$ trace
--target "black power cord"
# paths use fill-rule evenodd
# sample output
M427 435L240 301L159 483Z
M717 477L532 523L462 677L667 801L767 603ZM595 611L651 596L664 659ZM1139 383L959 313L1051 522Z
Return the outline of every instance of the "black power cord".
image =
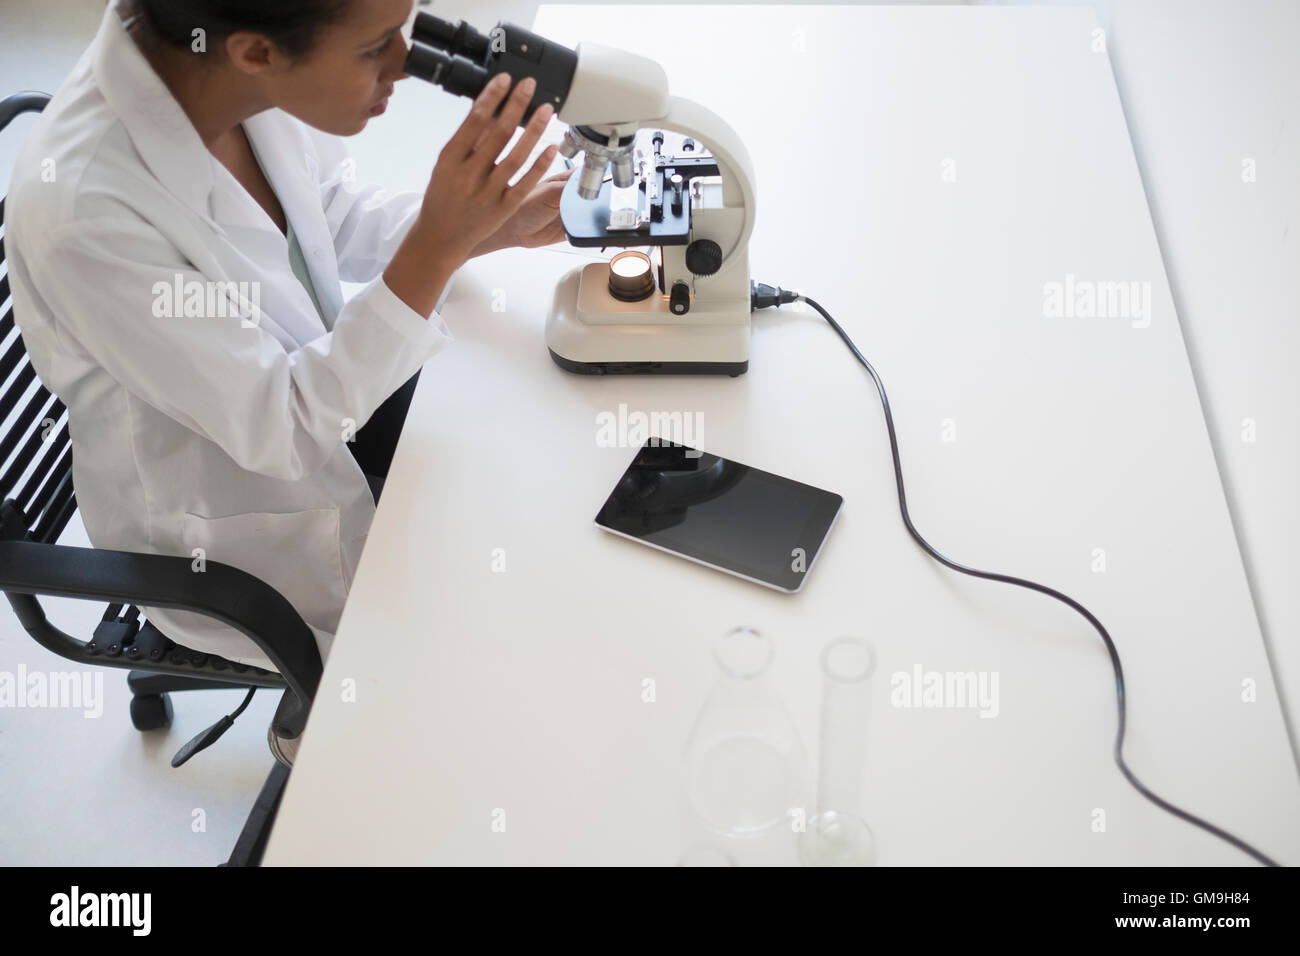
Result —
M171 764L173 768L179 767L196 754L215 743L233 724L249 705L257 689L256 687L250 687L244 699L237 709L230 714L222 717L217 723L205 729L185 744L172 759Z
M902 518L907 531L922 549L937 561L950 569L970 576L1014 585L1043 593L1065 604L1083 616L1100 634L1110 658L1115 678L1118 709L1118 726L1114 749L1114 760L1127 781L1141 794L1163 810L1220 838L1267 866L1280 866L1277 862L1239 838L1158 796L1139 780L1126 763L1122 752L1126 728L1126 694L1121 662L1116 646L1102 623L1082 604L1055 589L1022 578L970 568L950 560L927 542L914 526L907 508L899 449L889 401L881 378L836 320L816 301L806 296L764 284L751 282L751 311L798 301L806 302L823 317L871 376L879 393L887 427Z

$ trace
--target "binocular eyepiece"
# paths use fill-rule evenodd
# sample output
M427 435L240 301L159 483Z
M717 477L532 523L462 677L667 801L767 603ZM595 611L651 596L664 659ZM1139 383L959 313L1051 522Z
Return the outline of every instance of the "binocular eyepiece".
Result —
M567 96L577 65L576 52L513 24L501 22L486 36L464 21L448 21L424 11L417 14L413 27L410 48L404 69L407 74L437 85L454 94L475 98L496 74L507 72L513 84L532 76L538 85L521 121L522 126L542 103L549 102L558 114Z

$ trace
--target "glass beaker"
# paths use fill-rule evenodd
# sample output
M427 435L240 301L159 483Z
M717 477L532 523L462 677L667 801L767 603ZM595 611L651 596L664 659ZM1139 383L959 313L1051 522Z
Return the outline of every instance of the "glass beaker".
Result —
M786 822L791 809L800 803L804 753L790 714L769 687L768 675L774 651L767 638L751 627L737 627L720 638L714 645L714 657L719 669L709 697L696 720L686 751L688 797L694 810L712 830L729 836L746 837L761 835Z
M869 644L856 638L843 636L827 644L822 653L823 693L819 749L817 812L798 839L800 861L809 866L873 866L875 859L874 835L861 816L861 784L865 763L867 721L870 703L870 677L874 670L875 656Z

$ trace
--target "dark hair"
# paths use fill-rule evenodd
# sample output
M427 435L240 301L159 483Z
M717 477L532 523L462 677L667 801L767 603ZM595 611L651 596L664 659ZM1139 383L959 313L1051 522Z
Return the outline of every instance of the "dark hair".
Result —
M192 48L195 29L203 29L209 50L213 43L239 31L250 31L264 35L289 56L296 59L309 52L320 28L341 20L352 0L135 0L134 7L147 31L167 45L188 50Z

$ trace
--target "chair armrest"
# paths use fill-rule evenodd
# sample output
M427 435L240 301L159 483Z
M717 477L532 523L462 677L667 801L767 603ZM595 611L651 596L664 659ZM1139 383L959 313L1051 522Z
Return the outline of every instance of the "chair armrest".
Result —
M21 113L31 111L41 111L51 98L50 94L34 91L21 91L5 97L0 102L0 129L4 129L14 117Z
M282 704L276 719L301 728L321 677L322 663L313 632L285 597L257 577L231 566L208 561L202 574L192 570L190 558L8 540L0 542L0 590L24 594L137 604L196 612L211 617L243 633L265 653L299 701L297 706ZM43 611L40 621L23 620L23 627L43 623Z

